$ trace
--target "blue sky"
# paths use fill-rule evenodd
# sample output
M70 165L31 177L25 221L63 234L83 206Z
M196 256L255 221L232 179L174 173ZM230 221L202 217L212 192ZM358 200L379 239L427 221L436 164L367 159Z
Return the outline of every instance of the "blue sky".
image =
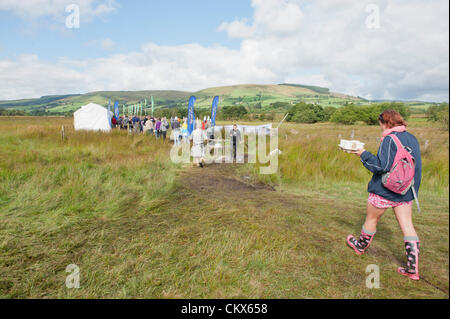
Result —
M185 1L179 0L156 1L132 0L0 0L0 100L35 97L54 94L84 93L100 90L137 90L168 89L194 91L210 87L248 83L259 84L298 83L328 87L333 91L373 99L395 99L433 101L440 102L449 100L449 2L445 0L359 0L216 0L212 1L200 0ZM64 9L74 3L80 8L81 25L79 29L67 29L65 22L68 14Z
M219 43L228 47L239 48L239 41L228 38L226 33L217 31L217 27L223 22L232 20L237 17L251 17L252 10L250 1L240 0L217 1L197 0L190 1L180 0L173 1L153 0L132 0L130 1L118 1L118 9L109 15L89 21L83 21L83 12L81 12L80 28L68 30L63 23L54 20L46 16L26 20L8 11L0 11L0 32L1 46L0 57L10 58L20 54L37 54L40 58L49 60L62 56L73 58L91 58L104 56L106 50L102 49L98 44L102 39L109 38L117 44L114 51L123 52L139 50L142 45L149 42L153 42L163 45L174 45L188 43L198 43L205 46L209 46Z

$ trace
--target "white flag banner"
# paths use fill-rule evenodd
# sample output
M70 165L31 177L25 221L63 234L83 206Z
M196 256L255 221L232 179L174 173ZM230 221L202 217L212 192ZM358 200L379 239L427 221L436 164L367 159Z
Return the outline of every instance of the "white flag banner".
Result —
M249 133L254 132L258 135L261 131L266 135L270 135L270 130L272 127L272 123L268 123L270 124L258 125L260 126L244 125L237 125L237 128L243 133ZM233 129L233 125L223 125L225 126L216 125L215 128L216 130L220 130L225 127L225 131L228 132Z

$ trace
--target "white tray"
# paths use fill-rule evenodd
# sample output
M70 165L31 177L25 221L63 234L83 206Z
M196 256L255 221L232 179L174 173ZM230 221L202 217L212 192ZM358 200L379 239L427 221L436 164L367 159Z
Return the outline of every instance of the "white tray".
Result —
M359 150L357 149L349 149L343 148L339 143L338 146L342 151L349 153L354 152Z

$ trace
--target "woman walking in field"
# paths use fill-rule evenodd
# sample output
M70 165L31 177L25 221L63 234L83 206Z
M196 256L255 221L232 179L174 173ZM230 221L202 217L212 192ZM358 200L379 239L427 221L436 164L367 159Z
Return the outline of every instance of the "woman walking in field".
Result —
M199 120L197 120L196 127L197 127L192 133L191 137L193 142L192 153L194 159L194 163L198 166L203 168L204 145L204 143L207 139L206 132L202 129L201 124Z
M367 214L365 222L362 228L360 237L357 239L350 234L347 238L347 244L359 255L363 254L369 247L375 235L377 223L385 212L387 208L393 208L396 218L403 233L407 259L407 266L398 268L397 272L414 280L419 280L419 248L420 242L412 221L412 201L414 198L412 187L418 193L421 180L421 172L422 166L420 149L419 144L415 136L406 131L407 124L399 113L393 110L385 110L379 117L379 123L383 131L381 144L376 156L363 149L353 152L360 157L361 161L365 167L373 173L373 177L369 183L368 188L369 196L367 206ZM415 160L414 183L411 188L403 195L391 191L383 185L382 176L391 170L397 151L397 147L393 135L395 135L407 151L412 155Z

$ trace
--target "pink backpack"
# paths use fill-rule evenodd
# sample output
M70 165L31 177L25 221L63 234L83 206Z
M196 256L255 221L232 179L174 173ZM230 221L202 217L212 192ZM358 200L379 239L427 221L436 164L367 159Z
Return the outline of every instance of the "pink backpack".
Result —
M396 135L392 134L391 136L395 143L397 147L397 152L393 162L392 167L389 172L382 175L382 183L384 187L395 193L405 195L411 188L419 211L420 213L420 208L419 204L414 187L415 163L415 159L404 147Z

